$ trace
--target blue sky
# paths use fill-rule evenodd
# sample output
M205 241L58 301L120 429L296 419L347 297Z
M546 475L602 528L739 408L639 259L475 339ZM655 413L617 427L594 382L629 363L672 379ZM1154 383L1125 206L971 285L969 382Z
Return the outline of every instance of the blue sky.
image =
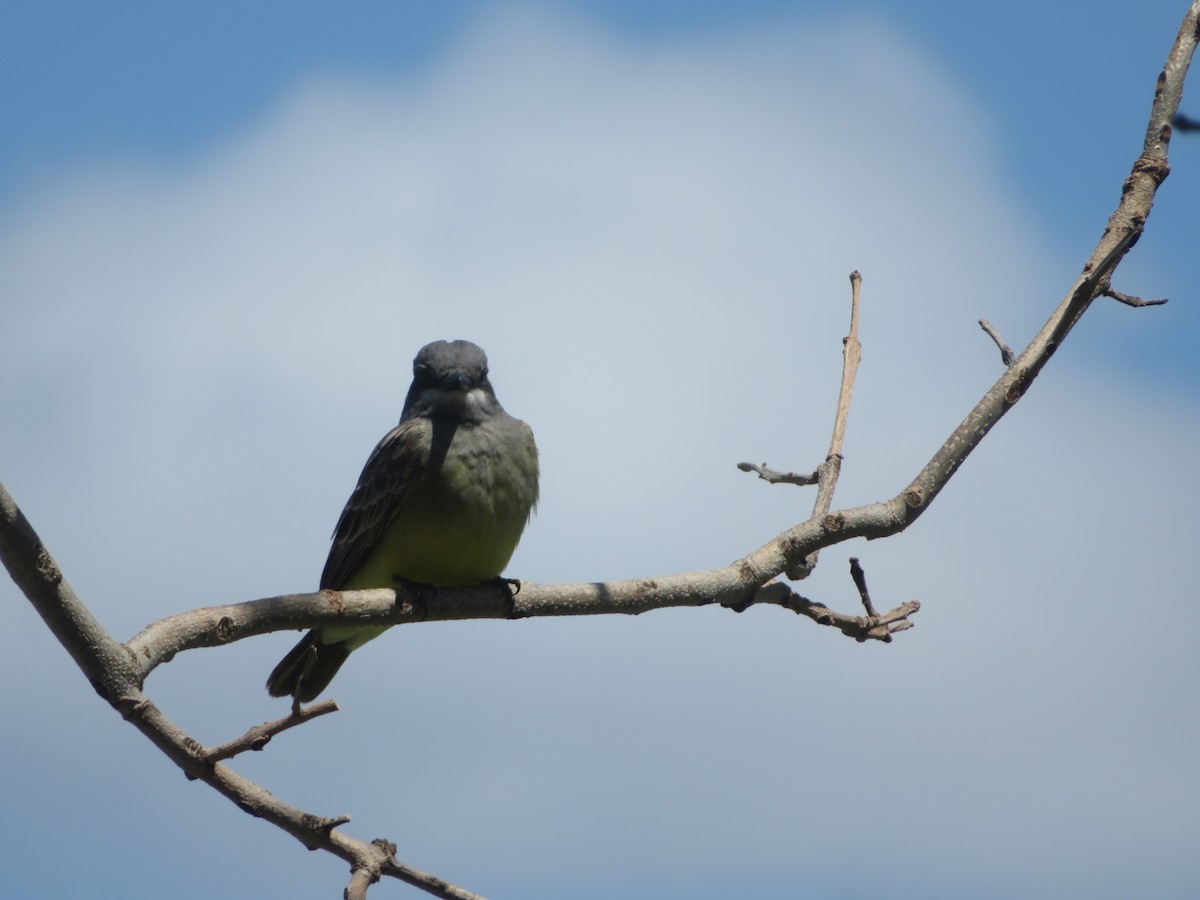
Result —
M543 501L509 571L539 583L629 577L725 565L804 516L810 497L760 484L733 468L743 458L802 470L824 453L840 365L848 271L864 271L863 354L839 503L879 500L902 487L998 374L998 356L974 323L986 316L1018 347L1040 324L1086 259L1138 151L1153 84L1185 6L1179 2L970 4L596 3L209 4L186 11L153 4L46 4L6 10L0 36L0 316L3 479L98 617L120 638L175 610L313 588L336 516L370 447L398 416L413 353L429 339L465 336L487 348L501 402L534 426L543 455ZM831 549L803 593L853 610L845 556L860 555L880 604L920 597L918 627L889 647L861 647L777 610L659 612L634 619L436 624L395 630L353 658L330 692L344 708L234 765L286 799L321 814L351 813L350 834L395 840L403 860L493 897L930 897L1189 896L1199 875L1194 578L1197 412L1194 212L1200 140L1179 136L1147 233L1119 272L1119 289L1173 300L1153 311L1100 304L916 527L896 540ZM0 782L12 825L0 847L0 895L144 897L238 895L339 896L346 873L183 778L95 697L15 589L0 585L11 619L0 640L9 744ZM260 686L293 634L181 657L150 680L147 692L179 723L214 745L281 711ZM414 896L401 885L379 885L373 896Z
M495 3L366 2L349 12L325 3L281 4L216 2L185 8L178 4L50 2L10 9L0 44L0 113L9 124L0 154L0 201L18 202L82 166L139 164L156 167L186 166L247 131L311 79L333 75L371 81L424 78ZM1086 249L1113 200L1103 189L1127 171L1147 105L1147 74L1161 65L1163 35L1174 33L1183 3L1156 0L1139 4L1135 15L1122 2L1019 3L983 14L970 4L915 2L826 4L789 2L621 2L527 3L527 7L561 11L629 46L664 47L743 30L861 15L878 16L947 69L985 115L1003 126L993 134L995 163L1031 200L1046 238L1077 254ZM1194 380L1182 329L1145 336L1122 321L1099 336L1144 367L1162 367ZM1166 195L1158 215L1186 215L1187 187ZM1164 256L1186 252L1184 228L1161 236ZM1163 295L1180 293L1172 281L1153 286ZM863 105L859 112L868 121L875 111ZM1185 144L1175 154L1199 152ZM845 65L862 65L851 53Z

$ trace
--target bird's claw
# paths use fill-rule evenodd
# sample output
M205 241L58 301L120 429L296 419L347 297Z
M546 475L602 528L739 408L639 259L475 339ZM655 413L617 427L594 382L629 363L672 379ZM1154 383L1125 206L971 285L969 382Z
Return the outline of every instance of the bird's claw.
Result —
M419 613L419 617L422 621L426 616L428 602L432 600L436 594L437 588L429 583L417 581L398 575L393 575L393 581L397 587L407 594L407 598L414 608L415 612ZM397 605L401 602L400 591L397 591L396 600Z

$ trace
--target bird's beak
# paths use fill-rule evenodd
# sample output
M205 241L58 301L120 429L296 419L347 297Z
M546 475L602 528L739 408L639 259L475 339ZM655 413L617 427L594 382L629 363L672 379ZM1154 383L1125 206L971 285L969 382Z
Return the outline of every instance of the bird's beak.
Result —
M447 377L443 383L443 389L447 391L466 392L470 391L473 386L471 380L465 373L459 372L454 372Z

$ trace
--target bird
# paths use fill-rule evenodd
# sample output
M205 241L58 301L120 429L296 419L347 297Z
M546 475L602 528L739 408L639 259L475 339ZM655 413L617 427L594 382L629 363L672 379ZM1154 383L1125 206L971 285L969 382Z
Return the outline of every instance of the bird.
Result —
M486 354L477 344L464 340L430 342L416 354L412 378L399 421L374 447L338 520L320 580L320 589L347 590L394 587L398 581L436 588L469 586L496 580L506 567L536 506L539 494L539 457L531 427L503 410L491 385ZM352 651L383 633L390 626L326 625L311 630L278 664L267 679L267 691L274 697L292 696L295 703L310 702L323 692Z

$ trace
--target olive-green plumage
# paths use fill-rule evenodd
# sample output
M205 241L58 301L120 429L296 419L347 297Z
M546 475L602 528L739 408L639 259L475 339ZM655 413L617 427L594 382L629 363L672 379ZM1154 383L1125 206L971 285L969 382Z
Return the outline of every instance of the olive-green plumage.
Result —
M345 590L394 587L396 578L443 587L473 585L496 578L504 571L538 499L538 454L529 425L507 414L497 400L488 378L487 358L481 348L467 341L439 341L423 347L414 361L414 376L399 423L374 448L340 517L320 583L322 589ZM277 666L266 683L272 696L294 695L302 702L312 701L328 684L351 652L384 632L387 627L329 626L312 630Z

